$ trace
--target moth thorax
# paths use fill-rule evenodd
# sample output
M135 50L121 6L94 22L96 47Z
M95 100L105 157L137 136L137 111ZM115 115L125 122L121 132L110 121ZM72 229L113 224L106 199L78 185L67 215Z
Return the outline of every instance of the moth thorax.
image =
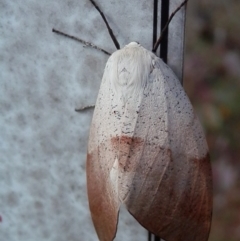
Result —
M143 92L143 90L147 83L151 71L152 61L152 57L144 48L139 45L128 45L117 52L116 56L113 56L114 63L116 72L111 76L115 76L111 80L113 83L114 88L116 92L120 96L123 101L127 101L131 97L137 96Z

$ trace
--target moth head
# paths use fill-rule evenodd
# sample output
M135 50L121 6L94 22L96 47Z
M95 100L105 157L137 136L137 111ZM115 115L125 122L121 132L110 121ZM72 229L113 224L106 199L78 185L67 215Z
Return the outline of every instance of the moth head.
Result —
M132 42L131 42L127 45L126 46L132 47L136 46L140 46L139 42L134 41Z

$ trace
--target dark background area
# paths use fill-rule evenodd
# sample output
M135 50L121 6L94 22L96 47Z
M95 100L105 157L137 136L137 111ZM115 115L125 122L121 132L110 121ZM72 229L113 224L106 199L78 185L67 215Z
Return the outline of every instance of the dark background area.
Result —
M213 170L214 188L214 203L212 227L209 240L212 241L240 241L240 235L240 160L240 151L239 147L240 139L240 38L240 0L190 0L188 3L187 13L186 34L185 59L184 74L184 86L192 102L205 129L211 157Z

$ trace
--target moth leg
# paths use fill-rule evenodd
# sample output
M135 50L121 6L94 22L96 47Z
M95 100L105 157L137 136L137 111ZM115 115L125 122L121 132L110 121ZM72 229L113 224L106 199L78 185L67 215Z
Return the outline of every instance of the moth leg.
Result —
M86 106L79 108L75 108L76 113L77 112L81 112L95 107L95 105L89 105L91 106Z

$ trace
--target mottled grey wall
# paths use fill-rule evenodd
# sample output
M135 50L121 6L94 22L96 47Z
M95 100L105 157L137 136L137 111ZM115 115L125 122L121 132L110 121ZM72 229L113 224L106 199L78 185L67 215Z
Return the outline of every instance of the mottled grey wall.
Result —
M0 95L0 211L0 240L7 241L61 241L97 240L89 214L86 193L85 168L85 160L88 132L92 114L92 110L81 113L74 112L74 108L94 104L105 64L108 57L100 52L93 49L85 48L79 43L62 37L52 33L50 29L55 28L91 41L111 52L115 49L102 20L99 14L88 0L82 1L77 0L67 1L36 1L32 0L18 1L1 0L0 5L1 24L0 29L0 78L1 82ZM122 4L117 1L106 2L101 5L117 33L121 45L127 44L132 38L139 41L148 47L151 42L148 38L151 33L151 21L152 7L146 0L141 4L137 4L137 9L131 7L135 2ZM136 240L147 235L126 212L120 225L119 240ZM139 31L141 25L146 26Z
M0 107L0 240L7 241L66 241L97 240L89 214L86 193L85 168L85 159L89 127L93 110L88 110L81 113L74 112L75 108L91 105L95 102L103 71L108 56L93 49L86 48L79 43L52 33L50 29L55 28L92 42L111 52L115 49L104 24L99 14L88 0L70 0L46 1L22 0L16 1L0 0ZM107 1L99 0L100 5L105 12L110 23L122 46L134 40L139 42L145 47L151 50L152 40L152 1ZM127 212L122 213L117 240L147 240L147 232L139 226Z

